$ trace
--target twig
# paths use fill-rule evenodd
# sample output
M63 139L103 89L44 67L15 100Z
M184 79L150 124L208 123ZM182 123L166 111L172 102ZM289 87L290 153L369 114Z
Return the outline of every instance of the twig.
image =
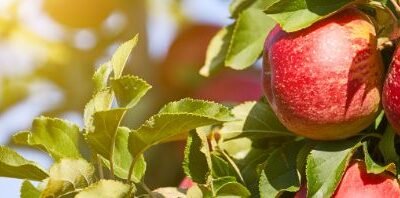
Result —
M99 174L100 179L104 179L104 175L103 168L101 164L102 163L99 157L96 155L97 162Z

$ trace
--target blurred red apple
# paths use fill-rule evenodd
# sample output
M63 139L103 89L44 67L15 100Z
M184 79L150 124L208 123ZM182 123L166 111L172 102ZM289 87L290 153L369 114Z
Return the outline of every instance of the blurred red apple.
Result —
M164 60L160 66L160 78L163 86L170 91L178 92L186 94L198 86L201 81L205 80L205 77L200 76L199 71L205 60L207 48L210 41L220 28L219 26L204 24L194 24L182 30L176 37L176 38L171 45L167 54Z
M230 71L222 72L213 78L209 80L196 90L193 96L195 98L214 101L221 103L231 103L233 104L251 100L258 100L262 95L261 76L259 71L251 70L246 71Z
M282 123L290 130L295 133L312 139L323 140L330 140L343 139L355 135L372 123L380 110L380 96L383 72L382 61L377 49L376 38L376 33L373 25L367 16L356 9L346 9L318 22L307 28L296 32L287 33L277 26L271 31L266 40L265 45L263 81L265 93L272 108Z

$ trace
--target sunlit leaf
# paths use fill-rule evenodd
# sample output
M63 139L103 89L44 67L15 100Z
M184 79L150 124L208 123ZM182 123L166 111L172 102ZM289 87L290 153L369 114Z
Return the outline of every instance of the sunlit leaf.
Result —
M27 160L14 151L4 146L0 146L0 177L6 177L24 179L40 181L48 177L47 172L41 168L35 163Z

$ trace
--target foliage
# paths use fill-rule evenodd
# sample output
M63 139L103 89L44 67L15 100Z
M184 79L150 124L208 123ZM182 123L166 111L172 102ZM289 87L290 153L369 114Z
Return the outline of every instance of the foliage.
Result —
M13 139L16 143L32 147L47 153L56 161L48 172L32 162L25 159L7 147L0 146L0 176L25 179L21 189L21 197L72 197L131 197L141 195L137 189L145 188L148 196L182 196L182 189L170 188L157 189L153 192L146 188L143 179L146 169L145 152L155 145L174 140L179 135L187 135L183 166L185 174L197 183L185 192L190 197L276 197L292 195L299 190L302 185L307 185L307 197L330 197L335 191L347 167L352 160L361 159L365 162L368 173L378 174L386 171L390 174L399 175L400 159L396 149L399 145L398 139L382 113L372 125L355 137L336 141L316 141L297 136L288 131L279 121L265 100L251 101L229 108L213 102L190 99L184 99L166 104L157 114L152 116L139 127L133 130L120 125L128 110L136 106L151 87L143 80L136 76L123 74L124 67L132 50L137 43L137 36L120 46L110 61L102 65L94 74L93 81L95 88L92 99L88 102L84 110L84 120L85 126L81 129L74 124L60 119L41 117L34 120L31 131L26 131L15 134ZM380 12L391 12L393 5L386 1L353 1L349 0L331 1L303 0L233 0L230 9L234 22L221 30L210 43L205 64L200 73L207 76L213 74L226 65L233 69L245 69L256 62L263 50L263 43L268 33L277 23L288 32L300 30L340 10L350 6L359 6L362 10L379 12L368 12L382 30L387 30L392 24L382 20ZM83 139L90 149L90 158L85 158L77 143ZM43 183L35 187L30 181L39 181ZM381 38L388 37L388 33L380 34Z

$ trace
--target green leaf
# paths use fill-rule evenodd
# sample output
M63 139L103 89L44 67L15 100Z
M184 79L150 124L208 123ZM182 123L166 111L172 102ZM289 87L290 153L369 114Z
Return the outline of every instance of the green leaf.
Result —
M90 185L95 181L94 174L95 169L91 164L86 161L82 159L62 159L60 162L56 163L51 167L50 172L50 176L46 186L42 193L42 197L56 197L68 195L71 196L76 193L80 190Z
M280 122L268 104L261 101L259 102L247 102L239 105L233 108L232 111L236 119L233 121L224 123L223 127L220 131L224 139L228 139L244 137L255 138L273 137L280 136L295 136L285 128Z
M134 158L135 159L147 149L151 146L167 140L176 136L177 135L187 132L198 127L216 124L223 122L232 120L233 119L228 108L216 103L190 99L184 99L179 101L170 103L161 109L159 113L153 116L148 120L138 129L130 134L129 139L129 149Z
M378 174L385 172L387 170L396 170L396 168L394 164L392 163L387 164L386 166L382 166L378 164L373 160L368 151L368 147L367 142L365 142L363 143L364 159L367 171L367 173Z
M58 161L62 158L79 158L81 157L78 146L79 136L79 127L74 124L64 120L44 117L39 117L34 119L31 132L21 132L14 135L13 139L15 143L31 146L38 148L48 153L54 160Z
M185 174L191 178L195 182L201 184L205 184L209 181L211 173L211 168L212 164L211 159L207 138L204 133L197 132L193 130L190 132L187 140L187 144L185 148L184 156L183 167Z
M259 57L262 53L264 46L264 42L266 38L269 31L275 26L275 22L268 16L259 9L247 9L240 14L236 22L230 44L229 49L226 56L225 65L232 68L237 70L241 70L246 68L252 65Z
M232 0L231 5L230 3L229 10L230 12L232 17L235 18L239 15L238 14L255 2L255 0Z
M220 70L220 69L225 67L225 58L229 48L230 42L233 32L234 24L232 24L220 30L212 39L209 44L207 49L206 58L204 66L200 69L200 74L207 77L215 73Z
M38 166L35 162L29 161L24 158L14 151L9 148L4 146L0 146L0 177L6 177L32 180L36 181L40 181L48 177L47 172Z
M151 87L148 83L141 79L135 76L127 75L129 76L124 76L118 79L112 79L110 83L118 102L119 107L127 108L131 108L136 105L139 101L146 93Z
M235 177L231 177L227 176L229 177L223 177L213 180L213 190L217 198L218 197L236 197L241 198L250 197L251 195L249 191L248 191L246 187L236 181Z
M216 153L212 153L211 155L212 169L212 174L213 178L216 178L228 176L232 176L236 177L237 174L236 173L234 168L226 161L222 158L216 155Z
M137 34L134 38L122 44L116 51L113 55L111 61L114 73L114 78L118 79L119 78L121 77L122 73L131 52L133 48L137 45L138 40L138 36Z
M97 112L94 115L94 132L89 132L85 134L87 141L93 150L107 159L110 159L113 151L117 130L125 112L125 109L112 109L112 110Z
M229 8L231 15L232 18L237 18L241 12L245 11L247 9L253 9L251 8L262 10L267 7L280 0L267 0L269 1L263 0L233 0Z
M379 148L383 156L386 163L399 163L400 161L400 159L396 152L395 147L396 149L395 142L395 137L396 135L393 129L390 125L388 125L378 145Z
M111 89L107 88L105 88L95 94L92 98L86 105L84 111L84 119L86 131L92 131L94 130L93 121L93 115L97 112L109 110L111 108L113 95L112 94Z
M304 145L304 140L299 142L293 142L286 144L280 148L274 151L268 158L264 169L262 172L260 179L260 184L259 188L261 197L278 197L282 192L286 191L291 192L295 192L299 190L300 186L300 173L298 169L297 162L299 152Z
M315 148L312 150L307 159L306 173L307 181L308 197L312 198L317 197L329 197L333 194L343 175L355 150L361 145L361 141L363 137L356 137L350 139L337 141L325 142L318 142Z
M22 184L20 191L20 197L23 198L39 198L41 192L28 181L26 179Z
M112 71L111 63L110 62L106 62L99 67L94 74L92 79L94 83L95 91L96 92L98 92L102 90L107 87L108 80L110 75Z
M253 148L243 159L238 162L238 165L241 171L244 180L247 187L251 192L253 194L258 194L260 193L259 188L259 181L261 173L263 169L263 168L262 164L267 160L270 155L276 149L257 149Z
M266 8L265 12L279 23L283 30L287 32L291 32L306 28L310 26L314 23L329 16L330 15L354 2L353 0L338 0L332 1L310 0L281 0Z
M129 152L128 147L128 139L130 131L127 127L119 127L117 132L113 157L114 168L116 176L122 179L127 179L130 165L132 161L132 157ZM144 175L146 170L146 164L145 160L142 155L135 164L133 174L131 180L138 183ZM104 158L101 158L106 166L110 169L110 164L108 160Z
M111 180L100 180L100 181L84 189L75 196L77 198L111 198L109 197L116 198L125 198L129 197L129 193L131 189L132 188L128 185L117 181Z

